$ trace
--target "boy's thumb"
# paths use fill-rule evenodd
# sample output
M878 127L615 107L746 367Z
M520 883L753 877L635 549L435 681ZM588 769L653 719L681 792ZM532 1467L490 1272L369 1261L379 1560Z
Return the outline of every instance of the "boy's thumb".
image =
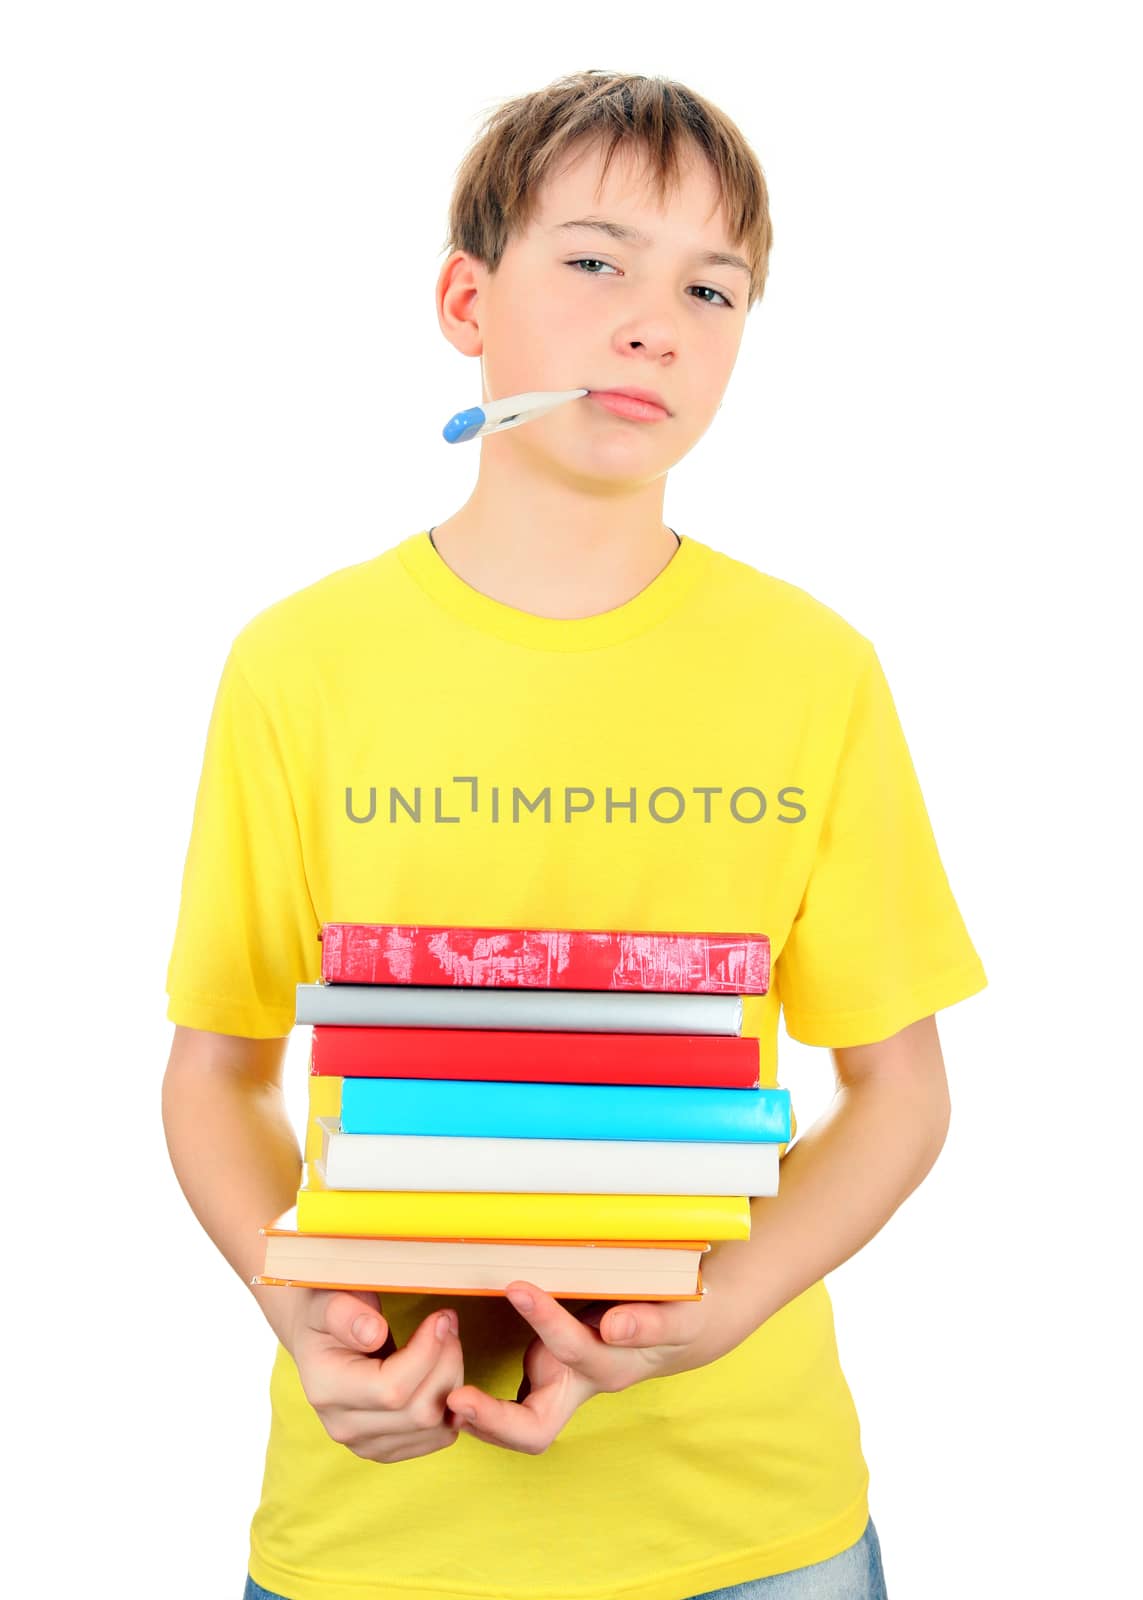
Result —
M380 1295L375 1291L363 1291L359 1293L347 1293L336 1296L329 1312L329 1324L333 1333L346 1345L365 1350L375 1349L388 1334L388 1323L381 1313Z

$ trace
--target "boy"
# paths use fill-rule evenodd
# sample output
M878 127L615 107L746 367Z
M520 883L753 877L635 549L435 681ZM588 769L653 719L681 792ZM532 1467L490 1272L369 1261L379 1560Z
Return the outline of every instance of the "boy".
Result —
M713 420L766 275L771 235L765 179L740 133L721 112L677 83L587 71L499 107L459 170L436 306L446 338L482 363L485 399L534 389L590 388L594 394L482 442L476 489L454 516L269 607L240 630L225 664L210 724L168 977L174 1043L164 1083L164 1124L178 1178L205 1228L246 1284L262 1265L258 1227L294 1203L301 1161L279 1086L298 982L318 978L321 923L336 920L766 931L774 954L771 993L746 999L743 1033L760 1038L762 1084L776 1084L778 1010L793 1038L832 1049L840 1089L832 1108L783 1158L778 1197L753 1200L751 1240L716 1244L704 1259L704 1301L591 1307L558 1301L522 1281L504 1299L251 1287L278 1338L264 1486L251 1529L249 1592L305 1600L613 1600L680 1600L760 1579L741 1595L884 1595L857 1416L839 1362L824 1275L858 1251L923 1179L943 1145L950 1106L934 1014L988 982L950 891L886 680L871 642L806 592L663 526L665 475ZM619 414L595 393L632 387L658 396L644 419Z

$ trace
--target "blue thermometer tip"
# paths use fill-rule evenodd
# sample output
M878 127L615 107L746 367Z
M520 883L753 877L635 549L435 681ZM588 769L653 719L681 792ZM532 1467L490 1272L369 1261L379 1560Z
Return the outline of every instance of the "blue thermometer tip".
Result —
M478 406L467 409L456 414L446 423L442 431L444 440L450 443L466 441L475 435L485 423L486 415L482 408Z

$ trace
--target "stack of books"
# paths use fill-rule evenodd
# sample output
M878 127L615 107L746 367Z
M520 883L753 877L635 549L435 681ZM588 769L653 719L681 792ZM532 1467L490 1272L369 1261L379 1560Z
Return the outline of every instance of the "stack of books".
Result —
M321 982L297 985L296 1022L312 1025L311 1085L341 1083L338 1115L311 1115L320 1131L321 1154L306 1162L294 1207L259 1231L266 1238L264 1271L253 1282L420 1293L495 1295L522 1278L563 1299L702 1299L701 1258L714 1241L750 1238L750 1198L778 1193L779 1147L790 1140L790 1093L759 1086L759 1040L742 1035L744 997L768 992L771 948L766 934L327 923L322 927Z

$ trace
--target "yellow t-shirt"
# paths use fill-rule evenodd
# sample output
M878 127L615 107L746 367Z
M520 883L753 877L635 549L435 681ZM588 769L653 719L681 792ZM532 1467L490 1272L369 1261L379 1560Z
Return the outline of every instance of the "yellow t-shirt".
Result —
M686 536L664 569L626 604L585 619L540 618L483 595L453 573L422 530L371 559L335 572L258 613L233 640L212 711L167 982L170 1020L196 1028L263 1038L291 1032L297 982L318 980L322 922L352 921L766 932L773 948L771 992L746 999L743 1033L760 1038L761 1084L776 1085L779 1009L793 1038L824 1047L876 1041L983 988L988 982L951 892L887 683L870 640L805 591ZM272 1415L262 1494L251 1525L250 1572L263 1587L300 1600L674 1600L830 1558L861 1537L869 1511L858 1418L838 1358L830 1297L818 1281L718 1362L589 1400L539 1457L462 1437L448 1449L395 1464L370 1463L331 1439L305 1398L293 1360L279 1344L270 1380ZM531 1330L503 1299L384 1294L381 1300L399 1346L435 1305L458 1307L467 1382L514 1400Z

